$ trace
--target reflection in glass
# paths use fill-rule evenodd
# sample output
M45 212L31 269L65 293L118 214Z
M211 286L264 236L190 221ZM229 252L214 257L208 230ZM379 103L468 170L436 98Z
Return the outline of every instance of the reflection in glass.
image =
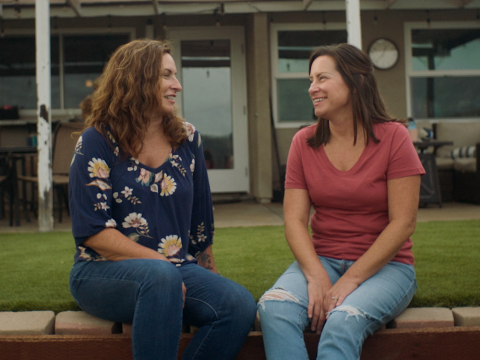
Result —
M120 46L128 42L130 37L126 34L107 34L105 35L74 35L64 36L64 69L65 74L64 81L65 108L78 108L80 103L85 97L93 92L93 81L103 72L103 68L114 51Z
M412 60L413 70L419 71L424 70L463 70L480 69L480 33L480 29L429 29L425 30L412 30Z
M101 73L112 52L119 46L129 41L129 35L107 34L109 35L75 35L62 37L55 35L51 35L51 102L53 110L61 108L60 99L61 90L60 79L60 41L64 41L64 108L78 108L81 101L92 92L93 88L84 86L88 80L94 81ZM0 93L1 105L16 105L23 109L35 109L37 105L35 48L35 35L25 35L17 36L13 35L0 38Z
M411 83L413 104L413 118L435 118L476 117L480 116L480 77L421 77L411 79Z
M315 120L313 104L308 91L310 86L310 82L308 78L302 79L277 79L277 85L278 99L279 119L281 122L290 121L298 121L302 122Z
M0 39L0 105L6 105L17 106L21 109L35 109L37 105L36 80L35 45L35 35L29 36L7 36Z
M208 169L230 169L234 167L233 159L233 138L231 85L230 40L195 40L195 41L181 41L182 67L182 78L183 114L186 120L194 125L201 134Z
M280 73L308 72L308 65L311 51L320 46L347 42L347 34L345 30L326 30L322 31L318 30L306 31L287 31L278 31L278 64Z

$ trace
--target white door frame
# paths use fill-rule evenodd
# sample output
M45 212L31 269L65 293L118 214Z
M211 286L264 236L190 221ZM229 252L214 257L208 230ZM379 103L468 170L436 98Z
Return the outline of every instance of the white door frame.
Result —
M212 169L208 170L209 179L212 193L239 192L249 192L250 189L248 155L248 130L247 107L246 78L246 67L244 37L244 28L237 26L207 27L168 28L166 32L167 38L174 45L172 54L175 60L179 79L182 84L182 71L180 41L185 40L230 40L231 48L230 58L231 62L231 78L233 143L234 169ZM182 113L182 98L180 95L177 100L180 116ZM190 122L195 126L195 119L185 119Z

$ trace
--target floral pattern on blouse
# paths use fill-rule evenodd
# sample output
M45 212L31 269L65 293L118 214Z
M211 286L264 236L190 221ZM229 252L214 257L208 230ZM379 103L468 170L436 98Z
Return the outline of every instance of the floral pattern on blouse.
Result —
M87 238L107 228L114 228L133 241L163 254L176 266L197 261L193 256L203 251L212 244L214 229L211 196L200 136L193 125L186 123L187 141L171 152L165 163L155 169L145 166L133 156L124 160L118 157L120 151L117 142L111 132L106 130L105 137L93 128L86 129L78 141L70 172L70 197L76 200L71 202L72 229L77 247L75 261L108 261L105 258L82 244Z
M133 189L129 188L127 187L129 186L125 186L125 189L120 192L115 192L113 193L113 197L117 203L121 203L123 201L122 198L124 198L129 201L133 204L141 203L141 201L135 196L133 196Z
M133 212L128 215L124 220L122 224L123 228L133 228L135 229L137 234L141 236L151 237L148 234L149 232L147 220L143 218L141 213L136 214L138 213Z
M162 238L160 243L159 246L158 252L162 253L162 254L170 260L177 257L179 252L182 247L181 237L180 239L177 235L168 235L170 236L166 236L166 238Z

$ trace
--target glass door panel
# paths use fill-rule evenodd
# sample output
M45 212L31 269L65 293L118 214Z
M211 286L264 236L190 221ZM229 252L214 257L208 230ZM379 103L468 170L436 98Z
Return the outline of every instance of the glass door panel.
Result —
M173 56L175 60L179 79L183 88L178 104L180 113L188 122L193 124L201 134L212 192L249 192L247 123L246 108L246 80L245 57L243 50L243 28L231 27L222 28L184 29L173 29L168 31L167 37L173 44Z
M192 119L194 125L200 132L202 137L205 157L208 169L230 169L234 167L233 140L231 83L230 40L193 40L181 42L181 50L183 97L183 113L186 119Z

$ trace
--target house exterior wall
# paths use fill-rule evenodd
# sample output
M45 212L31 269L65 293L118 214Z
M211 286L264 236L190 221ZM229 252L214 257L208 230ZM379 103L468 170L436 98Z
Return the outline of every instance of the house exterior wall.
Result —
M271 116L270 105L271 83L271 56L277 54L270 54L270 23L321 23L324 19L328 22L345 22L345 15L343 11L309 12L283 12L243 14L229 14L218 17L211 15L190 15L139 17L59 18L51 18L51 29L59 28L78 29L101 28L134 27L137 38L145 37L147 22L153 25L155 37L165 38L165 27L191 27L198 26L213 27L218 20L221 26L243 26L245 30L247 69L248 122L249 146L250 193L260 201L267 201L271 198L273 185L278 185L280 180L271 133ZM431 22L444 21L476 21L476 12L471 9L459 9L457 10L431 10L428 15L425 11L400 11L396 10L374 11L361 11L362 37L363 48L366 52L370 44L378 38L383 37L390 39L397 45L400 54L398 62L391 70L375 70L377 81L388 110L396 118L407 118L404 35L404 23L412 21L426 21L428 16ZM280 163L286 163L291 140L298 128L276 128L276 133ZM5 20L3 25L7 29L25 29L34 31L35 23L33 19L19 20ZM18 138L24 139L23 132ZM0 136L5 139L5 131Z
M399 59L396 65L390 70L381 70L375 69L375 74L381 94L386 104L388 113L397 118L407 118L407 109L405 67L404 22L425 21L429 17L431 22L445 21L472 21L476 19L476 12L464 9L455 10L430 11L428 15L425 11L395 11L391 10L381 11L361 11L362 35L362 48L366 52L370 44L379 37L391 39L397 46L399 51ZM302 23L323 22L323 15L320 11L310 13L298 13L294 14L282 13L269 14L269 19L277 23ZM298 128L277 128L276 131L281 165L286 163L291 140ZM345 12L328 12L325 16L326 22L345 22ZM273 182L277 187L280 179L276 164L272 163ZM377 23L373 22L376 14Z

